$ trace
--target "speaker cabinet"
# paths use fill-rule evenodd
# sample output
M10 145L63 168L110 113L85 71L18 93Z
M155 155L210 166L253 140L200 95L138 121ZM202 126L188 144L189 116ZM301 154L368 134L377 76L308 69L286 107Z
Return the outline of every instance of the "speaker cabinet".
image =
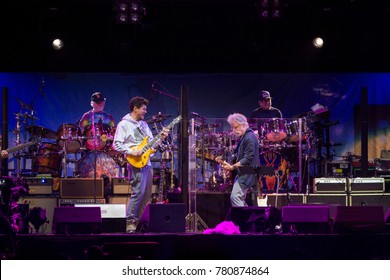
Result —
M272 206L276 208L280 209L285 206L291 205L304 204L305 202L305 197L303 194L299 194L293 193L295 194L289 193L278 194L274 193L276 194L268 194L266 195L267 201L267 206Z
M148 204L145 209L143 214L138 224L137 229L138 232L153 232L176 233L184 233L186 230L185 223L186 211L186 207L184 203L169 203L167 204Z
M390 209L388 209L385 215L385 222L386 224L390 224Z
M336 212L336 207L339 206L348 206L349 201L349 197L345 194L339 194L315 193L313 194L311 193L306 196L306 204L316 206L325 205L329 206L330 210L330 219L334 219Z
M385 224L384 211L382 206L338 206L336 210L336 214L333 228L335 233L355 233L378 232L382 232L385 228Z
M348 184L347 183L347 179L345 178L315 178L314 181L314 187L313 192L316 193L346 193Z
M301 206L286 206L282 208L282 224L283 232L288 233L330 233L331 229L330 220L330 207L326 205L303 205Z
M390 207L390 193L355 193L356 194L351 194L349 198L350 200L349 205L352 206L382 206L384 210L384 214Z
M230 198L230 193L201 191L196 193L196 208L197 214L201 217L208 227L213 228L217 226L217 225L225 220L228 213L231 205Z
M385 182L384 178L351 178L349 183L350 187L350 190L351 194L358 193L383 193L385 190Z
M101 211L101 207L67 207L54 207L54 215L52 231L56 234L80 234L101 233L102 222Z
M104 198L104 183L103 178L97 178L96 180L93 178L62 178L60 184L60 197L63 198Z
M274 207L259 207L251 206L249 207L231 207L226 220L231 221L239 227L241 233L272 232L274 231L276 225L280 223L280 211Z
M28 204L30 210L34 208L35 207L39 207L45 209L46 209L46 216L47 220L45 224L44 224L38 229L38 233L47 234L51 233L52 226L53 222L54 212L54 208L58 205L58 201L57 197L35 196L27 196L23 197L21 197L20 196L19 203L24 204ZM30 224L31 227L35 230L32 224Z

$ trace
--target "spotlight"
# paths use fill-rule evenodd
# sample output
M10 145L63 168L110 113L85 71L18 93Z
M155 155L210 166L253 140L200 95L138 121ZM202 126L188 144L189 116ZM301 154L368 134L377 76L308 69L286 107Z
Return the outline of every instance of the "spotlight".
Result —
M317 48L322 48L324 43L323 39L321 37L317 37L315 38L314 38L312 42L314 47Z
M116 23L119 24L140 24L145 11L145 9L142 4L143 3L139 0L115 0L114 3L114 8Z
M57 38L52 41L52 45L53 49L58 50L62 49L64 45L64 43L62 39Z
M278 20L282 18L283 16L283 11L284 5L282 1L283 0L259 0L256 5L257 6L259 10L258 11L260 19L267 20L271 19L272 20Z

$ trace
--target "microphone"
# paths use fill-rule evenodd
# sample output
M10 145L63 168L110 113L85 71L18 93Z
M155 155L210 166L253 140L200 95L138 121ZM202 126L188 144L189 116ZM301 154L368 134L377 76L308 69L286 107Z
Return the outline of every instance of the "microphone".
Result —
M42 77L41 82L41 94L43 98L45 96L44 89L44 83L45 85L44 77Z

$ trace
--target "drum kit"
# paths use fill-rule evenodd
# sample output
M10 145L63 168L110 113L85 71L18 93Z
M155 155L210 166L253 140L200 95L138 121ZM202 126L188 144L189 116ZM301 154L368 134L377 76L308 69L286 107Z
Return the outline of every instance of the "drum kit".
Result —
M299 172L299 149L307 153L310 148L310 143L312 136L312 131L310 130L305 117L291 120L280 118L273 118L265 120L258 127L258 136L260 147L260 166L272 166L275 171L275 175L264 175L259 177L260 189L263 192L269 192L288 191L295 187L296 189L296 184L291 176L295 172Z
M24 138L35 139L37 138L42 139L34 146L13 154L18 159L31 159L31 170L33 177L37 174L43 174L54 177L69 177L67 173L69 163L75 163L74 177L91 178L95 176L95 161L96 163L96 175L99 179L104 175L110 178L119 176L121 169L127 162L123 155L113 149L112 144L115 135L116 127L110 128L101 126L101 124L96 124L97 127L86 127L82 135L80 128L76 124L68 123L63 123L58 127L57 132L42 126L32 124L24 126L24 131L29 134ZM29 119L36 120L38 119L28 114L16 113L17 126L14 130L18 144L21 142L21 123L28 123ZM18 163L18 173L21 173L20 167Z
M263 175L259 177L259 184L262 192L270 192L287 191L297 186L295 182L291 177L294 172L298 172L299 160L299 149L307 153L310 148L310 143L312 136L312 131L310 130L305 118L296 119L270 118L262 121L260 126L258 122L254 124L250 124L258 138L260 150L259 149L260 166L272 166L275 172L275 175ZM232 186L232 178L226 177L220 164L213 159L220 157L228 161L234 156L233 152L236 146L237 140L236 136L231 132L217 132L216 130L220 126L213 124L203 124L198 126L196 146L196 155L199 163L198 166L202 173L200 178L205 188L214 191L228 191Z

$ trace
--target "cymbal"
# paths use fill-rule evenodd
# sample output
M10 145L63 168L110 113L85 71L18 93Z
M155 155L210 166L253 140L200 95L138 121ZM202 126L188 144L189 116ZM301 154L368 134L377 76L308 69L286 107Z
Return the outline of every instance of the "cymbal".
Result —
M32 115L30 115L26 113L22 114L24 113L13 113L14 115L20 118L21 117L25 118L29 118L33 120L39 120L38 118Z
M160 122L165 120L173 116L168 114L163 114L159 113L159 114L152 116L147 119L146 120L147 124L148 123Z
M32 135L35 136L39 136L43 138L52 139L57 139L57 136L55 132L54 131L44 127L35 125L29 125L31 126L26 126L25 129L28 132Z

